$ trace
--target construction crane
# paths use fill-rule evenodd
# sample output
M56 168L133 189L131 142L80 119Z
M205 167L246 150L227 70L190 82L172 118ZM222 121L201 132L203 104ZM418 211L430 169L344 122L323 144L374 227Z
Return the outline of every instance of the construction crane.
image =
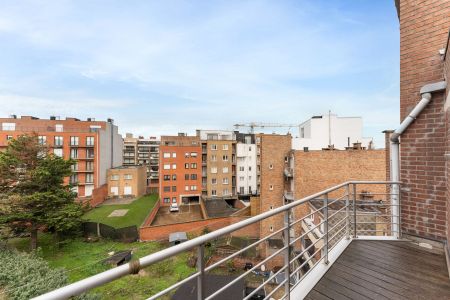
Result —
M235 124L234 126L237 130L242 127L245 127L250 128L250 131L253 135L255 127L256 128L289 128L288 132L291 128L297 127L298 129L300 125L298 124L291 124L271 123L263 123L255 122L251 122L249 123L239 124Z

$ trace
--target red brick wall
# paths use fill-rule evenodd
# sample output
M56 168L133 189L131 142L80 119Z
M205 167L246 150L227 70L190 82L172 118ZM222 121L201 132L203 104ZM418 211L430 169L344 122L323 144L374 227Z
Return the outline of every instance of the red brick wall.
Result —
M170 233L177 232L183 232L199 234L207 227L209 230L213 231L241 221L247 219L246 217L225 217L223 218L219 218L195 221L176 224L142 227L139 229L141 242L142 241L167 240ZM255 223L234 232L230 235L244 237L259 237L259 224Z
M95 207L104 202L107 196L108 192L108 185L106 184L94 189L92 194L92 198L89 202L89 203L91 207Z
M151 212L147 217L143 223L143 226L150 226L156 216L157 213L161 205L161 202L159 201L157 202L156 202Z
M446 168L447 186L446 190L447 208L447 241L450 241L450 175L450 116L450 88L447 88L446 94L446 98L444 107L446 114L446 147ZM450 81L450 48L447 43L447 48L446 55L444 63L444 76L448 85ZM446 41L449 43L450 41ZM450 248L449 251L450 254Z
M443 109L444 101L444 93L433 93L433 98L429 105L401 137L401 167L400 178L404 183L402 195L402 230L409 234L418 235L422 237L443 240L447 235L447 225L446 172L444 154L447 141L445 135L446 123ZM439 50L446 46L448 30L450 26L450 1L436 0L421 1L415 0L400 0L400 9L400 117L402 121L421 99L419 92L421 87L426 84L444 80L443 64Z

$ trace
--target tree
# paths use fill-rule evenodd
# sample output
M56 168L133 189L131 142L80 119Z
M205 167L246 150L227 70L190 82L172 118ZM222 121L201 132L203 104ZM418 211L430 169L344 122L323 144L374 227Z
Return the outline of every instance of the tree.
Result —
M45 229L56 234L69 233L79 229L83 212L81 204L75 201L75 193L71 191L71 186L64 183L64 179L72 174L71 166L75 164L73 160L65 160L49 152L47 147L39 143L37 135L24 135L10 141L5 151L0 153L0 223L14 233L21 232L26 232L30 233L31 250L37 249L37 234L39 229Z

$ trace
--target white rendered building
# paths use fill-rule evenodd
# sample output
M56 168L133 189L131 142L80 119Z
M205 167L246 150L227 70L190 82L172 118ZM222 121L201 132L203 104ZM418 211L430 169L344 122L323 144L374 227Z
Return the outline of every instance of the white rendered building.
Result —
M237 174L236 178L237 182L237 190L238 194L243 195L249 195L257 193L257 153L256 144L237 143L236 147L237 165Z

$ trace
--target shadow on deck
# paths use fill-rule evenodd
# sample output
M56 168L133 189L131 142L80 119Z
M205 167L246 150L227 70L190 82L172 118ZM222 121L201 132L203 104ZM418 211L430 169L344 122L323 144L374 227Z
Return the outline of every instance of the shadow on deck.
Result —
M430 299L450 299L450 283L444 254L435 254L415 244L405 241L359 241L355 239L310 292L305 299Z

